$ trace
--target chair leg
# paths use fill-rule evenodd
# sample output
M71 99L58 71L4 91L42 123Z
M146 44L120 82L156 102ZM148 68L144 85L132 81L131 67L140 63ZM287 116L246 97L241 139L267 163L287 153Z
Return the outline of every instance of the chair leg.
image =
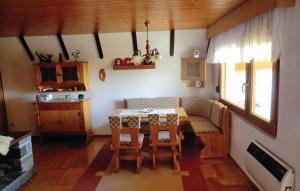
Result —
M143 162L143 158L140 150L140 162L141 166Z
M175 146L173 149L173 169L176 170L177 170L177 149Z
M116 167L115 172L118 172L120 167L120 160L119 151L116 151Z
M179 150L179 160L183 159L182 158L182 148L181 143L180 141L178 146Z
M153 165L153 169L156 169L156 149L153 149L152 154Z
M140 160L141 162L139 152L137 155L137 170L136 170L138 174L140 171Z

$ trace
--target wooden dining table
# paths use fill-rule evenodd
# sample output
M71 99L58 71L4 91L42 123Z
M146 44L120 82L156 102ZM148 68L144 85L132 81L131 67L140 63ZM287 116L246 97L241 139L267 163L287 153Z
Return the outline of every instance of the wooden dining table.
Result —
M188 116L185 111L183 107L175 107L177 108L155 109L151 108L137 109L115 109L111 115L112 116L118 116L124 119L122 120L125 121L126 121L126 117L131 116L137 116L141 117L142 121L141 119L142 122L147 120L149 114L159 114L160 118L165 118L167 114L172 114L177 113L179 118L179 123L182 123L188 120Z

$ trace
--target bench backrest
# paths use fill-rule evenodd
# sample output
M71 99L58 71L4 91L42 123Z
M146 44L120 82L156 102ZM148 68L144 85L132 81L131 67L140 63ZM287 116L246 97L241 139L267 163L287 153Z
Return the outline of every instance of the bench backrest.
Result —
M170 108L174 108L179 107L179 98L177 97L157 97L155 98L133 98L127 99L125 100L125 104L126 108L131 109L139 109L150 108L159 109Z
M181 98L182 102L182 106L185 110L188 115L193 115L203 117L209 119L211 115L211 113L213 101L207 98L197 97L183 97Z

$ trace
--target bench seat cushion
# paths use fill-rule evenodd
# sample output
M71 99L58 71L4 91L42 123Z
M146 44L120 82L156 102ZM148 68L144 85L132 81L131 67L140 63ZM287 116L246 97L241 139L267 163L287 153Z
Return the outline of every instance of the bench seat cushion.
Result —
M120 136L120 142L123 146L123 144L127 145L125 144L130 144L131 142L131 138L130 134L125 133L121 133ZM138 139L139 144L142 144L144 139L144 134L139 134Z
M196 135L198 134L211 133L215 133L220 132L220 129L213 125L210 121L205 118L196 116L189 116L189 120L192 128L193 130Z

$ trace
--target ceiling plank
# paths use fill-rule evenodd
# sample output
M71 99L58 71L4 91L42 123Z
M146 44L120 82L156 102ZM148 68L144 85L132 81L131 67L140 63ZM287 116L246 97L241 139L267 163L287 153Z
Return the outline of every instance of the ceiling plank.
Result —
M47 35L56 35L58 32L64 35L69 34L93 34L95 31L95 25L99 33L118 32L145 31L145 21L151 21L150 31L157 31L175 29L193 29L206 28L220 18L247 0L139 0L137 1L127 0L42 0L44 1L30 0L23 1L17 0L10 0L8 1L3 1L0 7L0 36L17 36L23 31L26 36Z
M207 34L207 38L210 38L235 26L241 23L273 9L277 7L288 7L295 6L295 0L262 0L264 1L258 0L250 0L238 6L235 10L234 10L227 15L208 27Z

